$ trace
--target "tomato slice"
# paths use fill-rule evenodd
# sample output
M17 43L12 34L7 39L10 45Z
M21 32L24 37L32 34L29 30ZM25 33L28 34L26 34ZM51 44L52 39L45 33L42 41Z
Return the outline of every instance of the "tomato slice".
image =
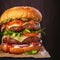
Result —
M32 42L33 45L39 44L39 42Z
M7 23L6 26L6 30L10 29L9 28L9 26L11 26L15 24L19 27L22 26L22 25L24 22L20 20L14 20L12 21Z
M24 33L25 36L36 36L38 34L36 33Z
M23 21L19 20L14 20L6 24L10 25L17 24L22 25L23 23Z
M30 24L34 24L35 23L34 20L30 20L29 22Z

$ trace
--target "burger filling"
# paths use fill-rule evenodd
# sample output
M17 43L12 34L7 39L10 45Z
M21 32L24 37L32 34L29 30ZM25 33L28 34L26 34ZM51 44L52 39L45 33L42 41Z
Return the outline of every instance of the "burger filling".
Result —
M2 30L4 35L9 36L10 40L14 40L12 39L17 40L20 42L21 42L27 38L27 40L31 38L31 39L36 39L34 37L38 36L40 32L40 23L31 19L32 20L27 21L29 22L20 20L14 20L2 25L1 31ZM37 37L37 42L38 40L38 39L41 40L39 38L41 37ZM21 18L24 20L26 19ZM32 38L32 37L33 37L34 38ZM22 38L23 38L23 39L22 40Z
M28 46L31 47L31 46L42 46L40 45L40 40L41 40L41 29L40 29L40 23L39 22L32 19L27 22L27 18L26 21L24 19L22 20L17 19L17 20L12 20L13 21L7 22L7 23L2 25L2 27L1 27L1 31L3 31L4 36L2 37L2 43L6 43L12 45L14 48L25 47L25 46ZM32 51L33 53L38 51ZM24 20L24 21L23 21ZM27 53L27 52L26 52Z

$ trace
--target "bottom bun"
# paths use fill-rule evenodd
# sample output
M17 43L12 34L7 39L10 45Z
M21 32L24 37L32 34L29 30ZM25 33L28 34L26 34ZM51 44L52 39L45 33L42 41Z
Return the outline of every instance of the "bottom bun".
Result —
M40 51L38 50L40 50L40 46L33 46L31 47L26 47L22 48L24 49L24 52L28 52L34 50Z
M9 50L11 46L12 45L6 44L1 44L1 50L5 52L9 52Z
M21 54L25 52L29 52L33 50L35 50L39 51L41 48L41 46L27 46L21 47L18 45L16 46L15 44L15 47L7 44L2 44L1 47L4 52L8 52L14 54Z
M9 51L10 53L15 54L20 54L24 53L24 52L23 48L17 48L11 47Z

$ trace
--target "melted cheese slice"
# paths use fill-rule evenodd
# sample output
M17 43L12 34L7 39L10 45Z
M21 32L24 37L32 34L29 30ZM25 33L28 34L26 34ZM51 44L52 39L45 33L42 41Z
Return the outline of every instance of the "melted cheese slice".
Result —
M15 37L13 38L21 42L25 40L25 39L29 37L26 36L20 36L19 40L17 37Z

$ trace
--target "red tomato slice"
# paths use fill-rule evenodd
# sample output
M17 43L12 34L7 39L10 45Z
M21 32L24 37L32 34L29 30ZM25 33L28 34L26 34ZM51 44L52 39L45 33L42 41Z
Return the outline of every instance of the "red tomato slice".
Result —
M23 23L23 21L19 20L14 20L10 22L7 24L9 25L17 24L22 25Z
M29 22L30 24L34 24L35 23L34 20L30 20Z
M32 42L33 45L39 44L39 42Z
M25 36L36 36L38 34L36 33L24 33Z
M18 27L22 26L22 25L24 22L20 20L14 20L12 21L8 23L7 22L6 29L7 31L9 28L9 26L16 24L18 25Z

